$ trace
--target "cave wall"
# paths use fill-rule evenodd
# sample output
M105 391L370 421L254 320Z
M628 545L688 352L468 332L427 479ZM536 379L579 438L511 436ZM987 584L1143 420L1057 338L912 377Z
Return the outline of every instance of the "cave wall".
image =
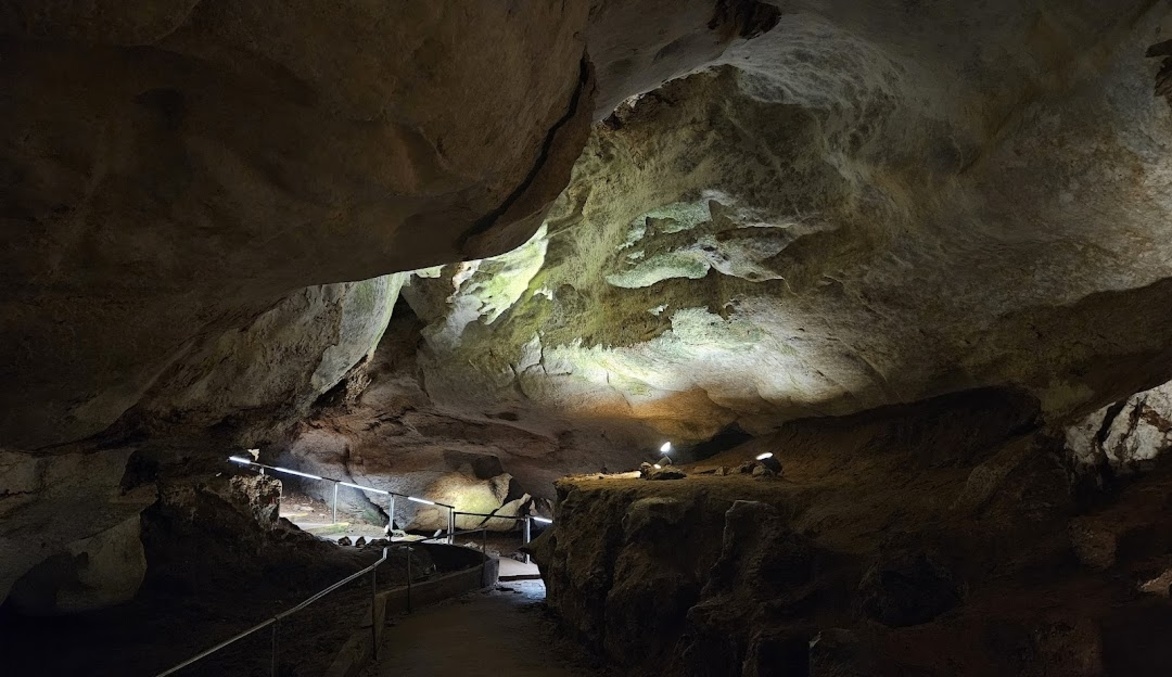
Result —
M1057 435L1037 428L1038 402L992 391L977 391L841 418L806 419L691 467L683 480L649 481L591 474L559 480L555 525L534 544L550 603L569 632L631 675L1162 675L1170 657L1154 638L1172 627L1167 608L1169 569L1166 500L1170 477L1167 462L1152 468L1144 478L1089 497L1081 489L1078 457ZM765 451L773 452L783 468L781 477L720 474Z

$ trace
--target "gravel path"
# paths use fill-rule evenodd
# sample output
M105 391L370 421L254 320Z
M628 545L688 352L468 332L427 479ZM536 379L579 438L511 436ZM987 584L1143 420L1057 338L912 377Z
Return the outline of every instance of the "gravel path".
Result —
M559 637L553 620L547 615L544 606L545 589L542 581L515 581L428 608L398 619L396 626L387 630L378 666L364 672L362 677L500 677L593 677L606 674L591 667L580 648Z

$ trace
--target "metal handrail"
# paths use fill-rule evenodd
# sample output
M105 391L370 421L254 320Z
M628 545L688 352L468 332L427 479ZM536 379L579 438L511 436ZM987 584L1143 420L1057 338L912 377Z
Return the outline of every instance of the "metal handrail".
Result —
M394 497L398 497L425 504L442 507L448 510L449 526L447 534L415 540L419 542L446 539L448 543L453 543L456 536L482 532L482 554L487 552L486 543L488 528L484 526L457 532L455 525L457 515L473 516L493 519L507 519L524 522L524 544L530 543L531 524L534 520L551 524L552 520L531 515L523 516L513 516L457 511L455 506L396 492L368 487L338 479L270 465L237 456L229 456L229 460L240 465L259 467L262 475L266 469L311 479L334 483L333 518L336 523L337 487L342 485L391 497L389 518L392 525L394 518ZM293 607L277 614L205 650L165 671L158 673L155 677L167 677L269 626L273 626L271 658L271 674L276 677L278 653L278 631L281 620L302 610L338 589L367 574L371 574L371 600L372 632L374 632L376 579L378 567L387 561L389 548L384 546L381 558L367 567L331 585ZM409 544L407 550L407 604L409 610L411 605L411 560ZM376 640L373 647L377 654L378 649Z
M193 664L270 625L274 625L272 644L272 675L277 676L277 624L283 619L305 608L336 590L368 573L372 574L372 617L373 618L375 581L376 569L387 561L389 548L384 546L381 558L367 567L335 583L288 610L279 613L196 655L173 667L156 675L156 677L165 677ZM408 563L410 560L410 553L408 552Z
M173 667L156 675L160 677L171 675L269 626L273 626L271 661L271 674L276 677L278 653L278 625L281 620L302 610L338 589L368 573L372 575L371 597L372 631L373 627L377 569L388 560L389 547L383 547L381 558L367 567L331 585L293 607L277 614L209 648ZM487 542L488 526L458 531L454 530L454 516L463 515L515 520L524 522L524 544L530 543L531 525L534 520L551 523L549 519L532 516L511 516L461 512L451 509L450 514L453 527L446 535L427 537L411 541L417 543L445 539L452 544L456 536L481 533L481 553L487 555ZM411 563L410 545L407 545L407 603L409 611L411 606ZM373 647L377 653L377 640ZM249 462L255 465L263 464ZM264 467L279 469L271 466Z
M229 460L237 464L253 466L290 474L304 478L331 482L360 490L418 501L423 501L430 505L434 505L454 510L455 506L440 502L397 492L370 487L323 475L318 475L249 460L239 456L230 456Z
M262 476L266 469L314 480L332 482L333 486L332 509L332 522L337 523L337 512L338 486L345 486L390 497L388 509L388 529L394 526L395 498L405 498L410 501L433 506L442 507L448 511L448 542L451 543L451 533L455 531L455 521L456 507L452 505L419 497L357 484L339 479L261 463L247 458L235 455L227 457L229 461L240 465L258 467Z
M478 517L500 519L508 519L516 521L523 521L527 519L527 516L502 515L494 514L457 511L455 515L473 516Z

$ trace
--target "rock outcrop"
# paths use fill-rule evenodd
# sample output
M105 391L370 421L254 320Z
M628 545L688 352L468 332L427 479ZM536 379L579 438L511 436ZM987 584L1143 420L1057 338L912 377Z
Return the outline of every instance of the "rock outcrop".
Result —
M694 465L686 480L659 483L612 477L570 477L560 482L555 527L535 542L536 557L548 585L550 603L568 630L624 669L648 675L1043 675L1159 674L1169 656L1145 651L1149 638L1172 627L1165 611L1168 553L1166 495L1171 477L1165 464L1093 505L1079 506L1074 459L1056 438L1029 423L1033 414L1025 399L984 391L843 418L796 420L778 432ZM704 469L753 457L768 449L784 460L787 480L763 482L750 476L704 474ZM1099 534L1097 542L1109 545L1109 559L1083 560L1088 541L1082 534Z
M137 535L139 513L157 499L154 485L141 486L129 491L120 488L127 461L134 449L127 448L85 453L64 453L45 457L0 450L0 599L6 597L14 584L36 566L43 565L41 573L26 581L25 607L40 614L63 610L81 610L102 604L124 600L128 594L133 594L142 575L142 548ZM100 579L109 573L109 580L103 583Z
M1163 228L1172 210L1165 186L1172 117L1151 89L1157 65L1143 54L1167 25L1166 10L1135 1L1105 13L1093 4L1073 2L1059 15L1006 3L941 8L942 15L861 3L817 11L787 6L773 30L712 57L707 69L628 100L596 127L568 186L535 239L502 259L449 265L412 280L404 295L428 325L423 366L428 393L443 407L468 411L533 411L535 418L609 423L646 444L660 438L701 441L731 422L759 434L795 417L846 413L978 386L1015 386L1032 392L1053 421L1068 420L1172 377L1172 325L1147 309L1167 304L1170 276Z
M1091 469L1125 475L1134 473L1151 467L1158 456L1172 447L1172 383L1167 383L1155 388L1137 393L1127 399L1108 405L1066 429L1066 445L1080 464Z
M137 593L145 575L147 563L140 535L140 516L135 514L124 522L97 534L65 545L64 552L50 556L22 575L12 586L9 598L14 609L29 615L49 615L87 611L115 605L129 601Z

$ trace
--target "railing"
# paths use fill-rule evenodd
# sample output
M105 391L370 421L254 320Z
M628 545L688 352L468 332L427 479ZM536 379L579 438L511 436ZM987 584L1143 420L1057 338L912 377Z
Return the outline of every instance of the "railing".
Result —
M523 522L523 543L528 544L531 540L532 522L550 524L553 520L533 515L513 516L457 511L454 506L409 495L368 487L337 479L261 463L238 456L230 456L229 460L240 465L260 468L261 475L267 470L333 483L332 520L337 523L337 488L341 485L390 497L389 526L393 526L396 496L415 502L446 508L448 512L448 529L447 534L410 541L423 542L442 539L452 545L456 536L481 532L481 552L487 556L487 525L460 532L456 532L456 519L458 515ZM371 620L373 649L377 658L378 650L375 607L378 567L387 561L389 548L384 546L381 558L369 566L335 583L292 608L282 612L216 645L157 675L163 677L173 674L267 627L272 626L270 665L272 677L278 676L279 632L281 620L300 611L336 590L368 573L371 575ZM410 611L412 581L410 545L406 549L406 575L407 607ZM526 553L526 563L530 559Z
M483 523L490 519L509 520L523 523L523 535L522 539L523 545L528 545L532 539L532 526L533 522L548 524L553 523L550 519L532 515L514 516L456 511L454 516L471 516L484 518ZM469 533L482 532L482 552L486 553L487 526L483 526L465 531L464 534ZM529 563L530 557L526 552L524 562Z
M448 511L447 543L451 543L455 529L456 507L451 505L423 498L365 486L330 477L322 476L282 467L268 465L238 456L230 456L228 460L240 465L259 468L262 475L268 470L319 481L331 482L333 486L331 510L331 517L332 523L337 523L337 512L338 486L344 486L370 493L389 496L388 517L388 528L393 528L395 510L396 506L396 498L404 498L412 502L444 508Z
M373 648L377 658L378 647L375 608L376 602L377 568L387 561L389 548L384 547L382 557L371 565L337 582L295 606L272 617L232 637L159 674L155 677L165 677L173 674L267 627L272 626L270 664L272 677L278 677L279 637L280 624L283 619L300 611L336 590L368 573L371 575L371 612ZM407 558L408 583L410 583L410 553L408 549Z
M367 492L389 497L388 514L388 528L393 528L396 498L404 498L412 502L444 508L448 511L448 530L442 537L451 545L456 534L456 516L471 516L489 519L502 519L523 522L523 544L531 543L532 522L548 524L553 520L533 515L513 516L457 511L455 506L423 498L357 484L339 479L261 463L239 456L231 456L227 459L240 465L259 468L262 475L267 470L319 481L329 482L333 484L331 511L331 523L337 523L338 486L344 486ZM441 537L431 537L423 540L436 540ZM526 562L530 561L527 554Z

